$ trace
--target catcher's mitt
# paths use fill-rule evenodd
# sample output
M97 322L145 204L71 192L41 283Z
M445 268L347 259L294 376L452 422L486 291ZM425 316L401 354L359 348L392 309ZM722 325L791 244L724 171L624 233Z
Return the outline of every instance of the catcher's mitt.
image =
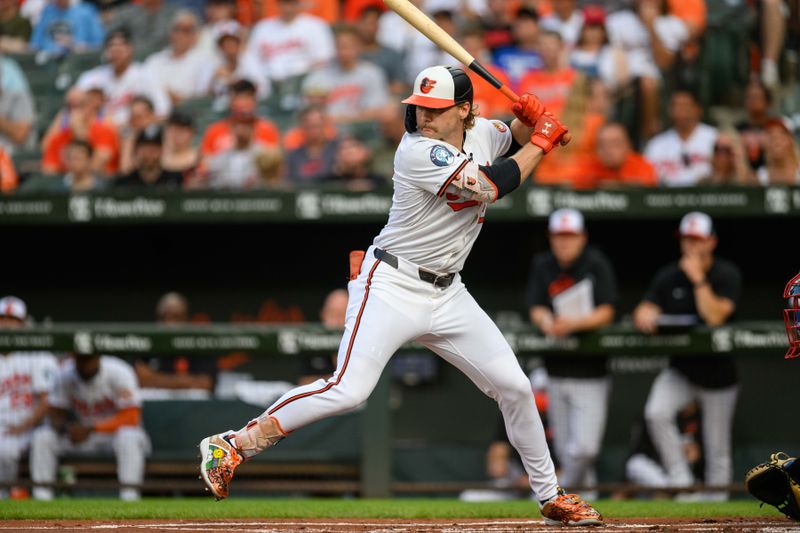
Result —
M750 470L745 477L745 483L748 490L753 496L763 502L775 507L789 518L800 521L800 461L781 452L770 455L770 462L760 464Z

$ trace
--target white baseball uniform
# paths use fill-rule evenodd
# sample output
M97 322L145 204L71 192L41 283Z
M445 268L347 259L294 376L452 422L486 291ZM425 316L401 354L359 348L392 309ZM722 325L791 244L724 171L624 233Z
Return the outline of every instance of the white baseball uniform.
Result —
M696 186L697 181L711 173L711 161L713 154L713 147L718 134L716 128L700 123L686 140L682 139L674 129L668 130L653 137L646 146L644 155L655 167L661 184L665 186L676 187Z
M73 360L66 361L59 370L48 400L52 407L73 411L81 425L93 427L97 422L110 418L123 408L142 407L138 384L133 368L120 358L103 355L100 360L99 372L91 379L85 382L78 374ZM33 482L46 484L55 482L59 454L90 455L113 452L117 459L118 481L124 485L140 485L143 479L145 457L150 447L149 438L140 426L123 426L114 432L92 432L87 440L74 445L67 436L59 435L51 426L43 426L35 431L31 442L30 467ZM52 489L36 487L33 496L40 499L52 499ZM138 499L138 491L131 488L123 488L120 493L123 499Z
M529 381L503 335L466 289L459 274L483 224L487 204L462 197L452 183L478 164L487 165L508 150L513 137L505 123L478 118L473 128L466 132L463 152L445 142L424 137L417 133L403 135L394 159L394 194L388 222L368 250L359 275L348 284L349 298L344 335L339 349L337 370L329 380L322 380L288 391L265 412L287 433L320 419L356 408L368 398L389 359L404 344L415 339L464 372L485 394L499 402L510 443L519 451L533 490L541 501L555 496L558 483Z
M57 370L57 360L52 354L45 352L13 352L0 355L0 450L0 483L13 481L17 479L19 458L29 446L32 431L11 435L10 429L28 421L37 408L37 396L48 391ZM6 494L0 488L0 498Z

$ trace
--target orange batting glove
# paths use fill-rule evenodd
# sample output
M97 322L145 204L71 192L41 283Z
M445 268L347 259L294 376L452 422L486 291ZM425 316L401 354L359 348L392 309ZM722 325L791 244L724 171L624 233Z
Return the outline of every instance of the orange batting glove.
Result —
M568 129L556 118L550 112L545 112L537 121L534 127L534 131L531 135L531 143L541 148L545 154L550 152L556 145L566 145L571 139Z
M525 93L519 97L519 100L512 105L512 111L520 122L530 128L534 127L535 123L545 111L545 107L539 99L534 94Z

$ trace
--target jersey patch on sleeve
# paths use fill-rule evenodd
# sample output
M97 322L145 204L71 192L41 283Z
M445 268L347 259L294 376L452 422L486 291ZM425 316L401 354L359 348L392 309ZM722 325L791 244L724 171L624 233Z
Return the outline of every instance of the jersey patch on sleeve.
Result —
M444 145L436 145L431 148L430 154L430 158L433 164L440 167L444 167L452 165L455 160L455 155L448 150Z
M508 128L507 127L504 123L497 121L492 121L492 125L501 133L505 133L506 132Z

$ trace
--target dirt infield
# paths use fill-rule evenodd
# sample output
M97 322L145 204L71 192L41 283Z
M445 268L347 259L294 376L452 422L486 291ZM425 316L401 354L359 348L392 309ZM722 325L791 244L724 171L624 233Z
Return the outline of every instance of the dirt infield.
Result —
M204 533L209 532L232 533L330 533L351 532L402 533L418 532L431 533L512 532L533 531L537 533L570 531L574 530L612 532L705 532L781 532L792 531L800 533L800 524L781 518L729 518L696 520L643 518L639 519L609 520L606 528L564 528L545 525L541 519L449 520L422 519L416 520L381 519L255 520L136 520L114 521L52 520L0 521L0 532L35 531L48 531L79 532L96 531L119 533Z

